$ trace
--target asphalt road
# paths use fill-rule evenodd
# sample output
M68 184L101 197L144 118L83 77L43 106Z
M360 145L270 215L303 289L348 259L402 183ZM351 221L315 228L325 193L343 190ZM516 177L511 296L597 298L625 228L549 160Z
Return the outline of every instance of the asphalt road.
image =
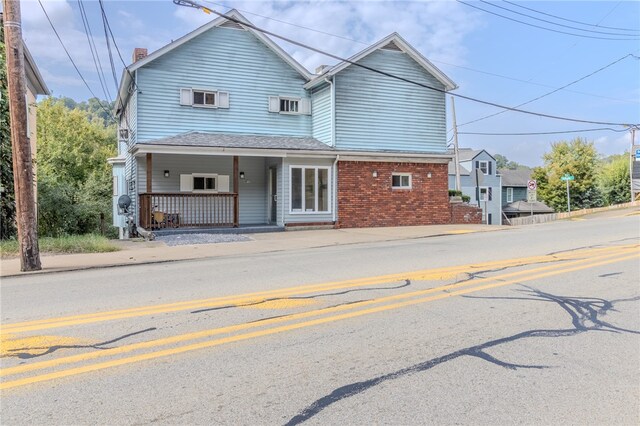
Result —
M640 424L640 214L627 211L494 232L333 247L275 253L3 279L1 284L2 336L0 423L5 424L421 424Z

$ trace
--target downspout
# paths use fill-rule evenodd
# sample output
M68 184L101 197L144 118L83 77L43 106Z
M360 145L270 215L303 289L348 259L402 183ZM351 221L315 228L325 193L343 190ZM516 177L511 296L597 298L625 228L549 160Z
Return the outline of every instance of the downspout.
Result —
M324 77L324 81L330 85L331 89L331 115L330 113L331 119L331 146L334 147L336 146L335 133L335 83L334 85L335 76L330 80Z
M333 163L333 198L334 202L332 207L332 220L335 226L337 218L337 209L338 205L337 198L337 165L340 156L339 153Z

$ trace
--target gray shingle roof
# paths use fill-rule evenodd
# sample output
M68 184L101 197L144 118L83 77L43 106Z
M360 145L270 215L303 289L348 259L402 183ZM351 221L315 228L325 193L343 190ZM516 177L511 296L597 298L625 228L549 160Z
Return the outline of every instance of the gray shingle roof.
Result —
M501 169L497 171L502 177L502 187L526 187L528 181L531 178L532 170L528 169L519 169L515 170L505 169Z
M141 142L138 144L145 145L154 145L177 146L232 148L267 149L302 150L331 151L335 149L314 138L306 137L280 136L250 135L228 134L220 134L197 132L190 132L169 137Z
M448 163L448 174L451 175L455 175L456 171L455 170L455 160L453 160ZM459 166L460 174L461 176L470 175L470 171L469 171L464 167L461 165Z

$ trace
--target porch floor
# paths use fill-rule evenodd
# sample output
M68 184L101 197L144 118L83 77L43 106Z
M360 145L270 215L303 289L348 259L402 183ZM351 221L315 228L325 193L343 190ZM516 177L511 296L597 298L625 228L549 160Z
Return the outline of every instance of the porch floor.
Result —
M241 225L237 228L229 227L191 227L169 228L153 229L152 232L156 235L160 236L165 235L188 234L245 234L256 233L279 232L285 231L285 227L281 226L268 224L258 224L256 225Z

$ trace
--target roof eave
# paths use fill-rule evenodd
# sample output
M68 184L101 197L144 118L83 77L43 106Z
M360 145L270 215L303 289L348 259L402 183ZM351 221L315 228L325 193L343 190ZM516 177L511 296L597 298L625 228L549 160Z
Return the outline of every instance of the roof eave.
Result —
M34 83L34 87L36 91L36 95L50 95L50 92L32 56L25 43L23 43L23 46L25 62L26 67L25 72L28 78Z

